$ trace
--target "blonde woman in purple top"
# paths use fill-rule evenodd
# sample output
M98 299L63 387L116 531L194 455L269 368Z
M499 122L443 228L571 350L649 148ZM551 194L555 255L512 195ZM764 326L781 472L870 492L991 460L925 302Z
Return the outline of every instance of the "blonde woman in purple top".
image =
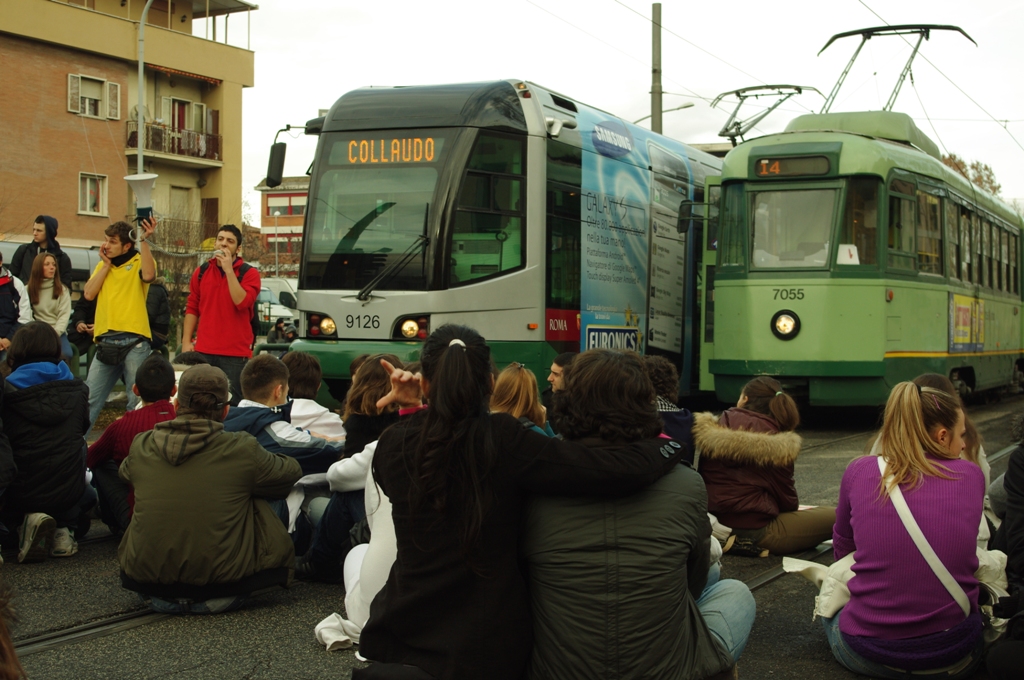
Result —
M984 476L977 464L959 458L964 448L965 421L958 399L940 390L904 382L894 388L886 405L880 453L929 544L968 597L971 612L967 617L919 552L893 505L873 455L854 460L846 470L841 485L833 535L835 560L855 552L854 576L848 584L852 599L835 617L823 621L832 652L841 665L857 673L876 678L906 678L910 672L928 671L928 677L952 680L971 677L983 659L982 620L978 608L976 537L983 506Z

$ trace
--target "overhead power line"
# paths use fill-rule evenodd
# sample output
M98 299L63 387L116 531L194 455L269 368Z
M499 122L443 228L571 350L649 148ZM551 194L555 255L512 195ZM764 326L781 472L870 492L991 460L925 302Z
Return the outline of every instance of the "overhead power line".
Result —
M924 55L919 53L918 56L931 66L961 93L984 113L994 122L999 124L1021 150L1024 151L1024 147L1002 122L994 116L978 102L968 94L948 76ZM880 20L888 26L892 25L874 10L863 0L857 1ZM899 36L908 44L911 44L903 36Z

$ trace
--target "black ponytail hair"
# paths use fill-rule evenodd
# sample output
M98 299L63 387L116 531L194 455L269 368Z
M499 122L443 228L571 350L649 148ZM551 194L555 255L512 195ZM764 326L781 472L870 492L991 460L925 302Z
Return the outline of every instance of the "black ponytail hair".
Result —
M476 542L491 499L490 490L486 480L495 460L495 449L488 440L487 424L492 382L490 349L481 335L467 326L447 324L437 329L425 340L421 354L422 374L427 383L429 406L412 461L412 484L410 490L410 503L413 508L427 508L460 525L464 554L468 557Z

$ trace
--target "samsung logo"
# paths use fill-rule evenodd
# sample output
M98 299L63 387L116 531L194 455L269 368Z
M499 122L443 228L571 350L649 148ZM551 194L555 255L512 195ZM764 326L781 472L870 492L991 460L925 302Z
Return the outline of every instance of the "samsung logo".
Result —
M633 149L633 138L624 125L617 121L606 121L595 125L592 135L592 139L595 150L603 155L613 157L619 157L629 154Z

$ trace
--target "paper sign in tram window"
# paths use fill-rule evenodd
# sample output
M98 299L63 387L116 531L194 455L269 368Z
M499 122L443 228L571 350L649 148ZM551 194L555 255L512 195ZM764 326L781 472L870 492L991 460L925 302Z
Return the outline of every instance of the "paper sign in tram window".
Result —
M838 248L836 265L860 265L858 250L857 246L853 244L839 244Z

